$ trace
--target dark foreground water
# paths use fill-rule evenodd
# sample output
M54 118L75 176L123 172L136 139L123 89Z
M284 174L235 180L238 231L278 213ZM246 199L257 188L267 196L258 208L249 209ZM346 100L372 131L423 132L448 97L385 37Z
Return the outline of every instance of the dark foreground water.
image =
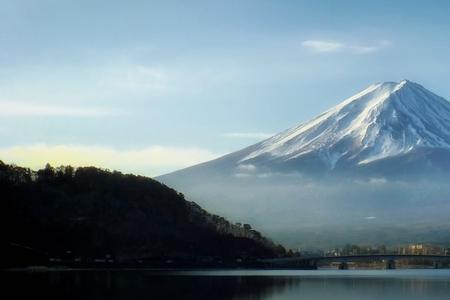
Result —
M98 300L105 299L111 300L126 299L238 299L307 299L312 300L316 299L369 300L374 299L381 300L450 299L450 270L392 270L380 271L374 270L362 271L343 270L293 271L166 271L122 270L112 271L91 270L87 271L17 272L2 272L1 282L2 299L94 299Z

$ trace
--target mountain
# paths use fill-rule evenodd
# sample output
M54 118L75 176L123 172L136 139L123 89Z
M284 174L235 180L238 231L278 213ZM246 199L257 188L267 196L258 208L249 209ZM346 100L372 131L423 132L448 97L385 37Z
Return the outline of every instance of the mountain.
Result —
M284 248L276 245L246 224L232 224L225 219L207 212L194 202L187 201L182 194L149 178L106 171L92 167L74 169L70 166L55 168L49 166L36 172L27 169L5 164L0 161L0 205L1 235L0 245L2 250L1 265L36 263L32 258L40 258L39 263L48 263L48 258L65 259L62 263L74 264L74 260L78 259L77 264L87 264L107 259L125 263L134 263L139 260L163 262L169 259L175 263L181 261L194 265L202 262L197 259L210 258L232 261L238 258L277 256L284 253Z
M170 184L194 198L208 208L231 217L237 214L254 222L273 234L275 227L279 227L278 234L285 235L287 230L305 230L301 226L332 232L334 226L343 229L342 237L322 237L320 243L337 242L376 242L377 238L367 238L379 234L387 243L422 239L425 234L431 234L428 239L447 237L447 221L436 217L448 208L449 188L445 178L450 175L450 103L416 83L406 80L399 82L386 82L372 85L309 121L282 132L261 142L211 161L162 176L157 179ZM416 230L411 238L398 239L396 234L382 235L392 228L406 230L415 226ZM359 234L354 235L355 218L359 218L364 228ZM222 200L213 202L204 198L221 195ZM274 219L270 210L279 211L278 215L283 221ZM304 241L310 239L310 234L304 233ZM393 213L392 209L400 210L403 214ZM264 207L252 211L258 204ZM298 240L294 244L304 244ZM240 210L233 209L236 204Z
M219 167L228 170L234 169L237 174L254 173L258 169L265 171L295 171L301 173L327 172L333 170L362 169L378 164L384 160L408 156L409 163L423 163L425 155L435 169L450 170L450 108L450 103L415 83L405 80L399 83L389 82L374 84L311 120L280 133L266 140L208 163L160 177L169 178L179 173L201 172L210 173L209 168Z

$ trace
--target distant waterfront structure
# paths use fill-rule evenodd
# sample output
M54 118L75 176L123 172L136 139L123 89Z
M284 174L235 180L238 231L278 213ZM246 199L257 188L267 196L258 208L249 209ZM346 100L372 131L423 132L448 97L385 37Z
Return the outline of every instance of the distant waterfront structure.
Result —
M430 244L419 243L415 244L411 244L406 246L400 247L399 246L398 253L401 254L424 255L447 255L449 251L448 252L448 248L436 245Z

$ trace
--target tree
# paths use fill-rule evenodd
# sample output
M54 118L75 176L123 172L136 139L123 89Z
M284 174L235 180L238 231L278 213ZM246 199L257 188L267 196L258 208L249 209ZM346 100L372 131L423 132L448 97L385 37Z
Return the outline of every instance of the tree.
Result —
M37 173L39 182L40 181L48 181L52 180L55 176L55 170L48 162L45 166L45 168L40 170Z

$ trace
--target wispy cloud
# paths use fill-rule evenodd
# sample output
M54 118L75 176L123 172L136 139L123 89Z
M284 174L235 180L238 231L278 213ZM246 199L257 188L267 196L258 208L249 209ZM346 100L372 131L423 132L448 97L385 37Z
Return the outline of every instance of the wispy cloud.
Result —
M241 164L237 166L237 170L247 172L255 172L257 169L258 168L254 165L250 164Z
M178 86L174 86L177 74L174 71L170 72L167 70L159 68L141 65L126 64L122 65L106 66L100 69L94 71L99 74L97 85L101 87L123 92L150 92L165 93L172 90Z
M221 62L204 62L193 65L193 63L177 64L159 64L143 63L112 57L99 64L88 64L70 65L62 68L58 65L41 65L18 68L8 73L4 70L0 70L0 83L1 97L0 101L5 100L21 101L29 106L28 102L43 103L61 103L75 105L75 103L119 103L135 101L155 102L176 96L184 96L176 99L184 99L188 96L223 86L228 82L233 82L239 76L244 75ZM28 110L37 113L45 109L48 115L48 111L56 111L61 112L62 108L39 107L37 111L34 107ZM93 114L82 112L77 108L68 107L65 111L71 110L75 114ZM23 110L24 105L20 103L13 106L7 103L10 111L18 105Z
M95 166L151 176L158 175L209 160L220 156L205 149L197 148L188 148L157 146L151 146L140 149L130 150L123 150L102 146L70 145L58 145L36 144L31 145L8 147L0 148L0 158L4 161L35 169L43 167L47 163L56 166L64 165L83 166Z
M23 116L30 117L34 116L41 117L94 117L111 115L116 114L112 111L107 109L91 107L86 107L64 106L52 104L42 104L20 101L4 101L0 100L0 117L18 117Z
M331 52L335 52L340 51L343 47L344 49L344 44L343 44L339 42L330 41L314 40L307 40L302 42L302 46L314 52L323 53Z
M222 134L222 136L230 138L236 138L255 139L265 139L270 137L274 135L273 133L253 132L233 132L229 133L226 133Z
M387 182L386 178L380 177L378 178L370 178L369 181L370 184L383 184L387 183Z
M381 41L367 44L363 43L347 43L339 41L321 40L306 40L302 42L302 46L312 52L317 53L332 53L343 52L357 54L367 54L376 52L385 48L390 45L390 41Z
M368 185L366 184L373 185L382 185L388 183L388 181L383 177L370 177L372 178L361 180L363 179L358 179L354 181L355 183L363 185Z

